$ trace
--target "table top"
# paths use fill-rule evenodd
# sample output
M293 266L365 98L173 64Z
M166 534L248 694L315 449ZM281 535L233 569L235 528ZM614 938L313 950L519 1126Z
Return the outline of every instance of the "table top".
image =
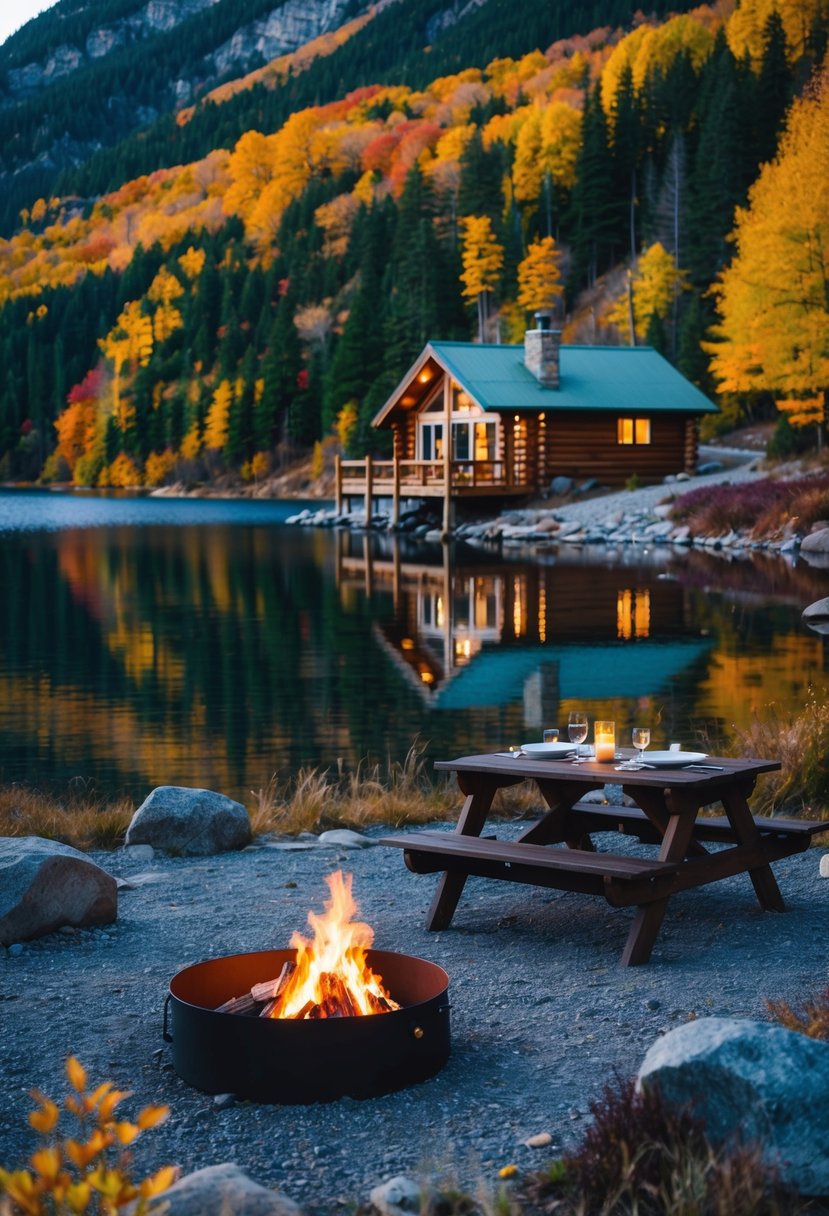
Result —
M549 759L488 753L435 762L434 767L439 770L521 779L574 781L590 786L612 784L629 786L674 787L714 786L741 777L755 777L759 774L779 770L782 762L755 758L733 758L709 756L699 763L717 766L711 770L698 768L664 767L617 771L614 762L599 762L594 759L578 764L569 759ZM623 749L623 755L632 754Z

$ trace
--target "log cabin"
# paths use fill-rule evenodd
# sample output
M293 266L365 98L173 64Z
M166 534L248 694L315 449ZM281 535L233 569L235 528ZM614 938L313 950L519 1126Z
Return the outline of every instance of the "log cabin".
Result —
M467 500L525 500L548 490L554 478L591 479L602 485L623 485L633 478L644 484L661 481L670 474L693 473L697 462L699 418L718 408L652 347L562 345L548 313L536 313L535 328L527 331L523 345L430 341L372 421L373 427L393 433L393 460L338 461L336 487L338 511L351 496L364 497L368 519L375 499L391 499L391 526L398 522L401 500L442 499L444 532L452 527L455 506Z

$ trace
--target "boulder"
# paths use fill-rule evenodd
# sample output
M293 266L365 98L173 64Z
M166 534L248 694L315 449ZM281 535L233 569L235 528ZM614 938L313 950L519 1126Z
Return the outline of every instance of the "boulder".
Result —
M800 544L801 551L805 552L820 553L829 553L829 527L825 527L815 531L811 532L803 538Z
M0 945L4 946L45 935L64 926L81 927L113 923L117 915L117 886L116 879L71 846L36 837L0 838Z
M829 597L811 603L802 613L802 619L810 628L819 633L824 634L829 633Z
M155 1206L167 1216L227 1216L231 1213L235 1216L301 1216L302 1210L296 1203L278 1192L263 1187L246 1176L235 1163L223 1163L200 1169L182 1178L160 1195Z
M553 478L550 484L550 490L554 495L561 496L568 494L573 489L573 480L565 475L560 475Z
M704 1018L682 1025L656 1041L646 1055L638 1073L638 1084L644 1087L657 1084L665 1100L676 1105L692 1104L695 1113L704 1119L707 1133L713 1143L722 1143L737 1135L745 1143L759 1143L768 1166L777 1169L783 1185L800 1195L829 1196L829 1107L825 1101L829 1086L829 1045L775 1025L742 1019Z
M359 849L375 846L375 841L364 835L350 829L330 829L320 833L318 840L321 845Z
M189 856L213 854L242 848L251 842L250 821L245 807L223 795L203 789L169 786L155 788L136 811L128 828L125 841L126 846L148 844L158 849Z
M382 1216L405 1216L412 1213L419 1214L425 1210L434 1211L434 1201L439 1197L431 1188L427 1188L426 1195L417 1183L403 1175L398 1175L373 1188L370 1193L370 1201L374 1209Z

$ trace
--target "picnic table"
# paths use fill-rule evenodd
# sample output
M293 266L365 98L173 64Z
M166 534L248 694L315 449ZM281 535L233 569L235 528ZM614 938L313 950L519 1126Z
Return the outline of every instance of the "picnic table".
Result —
M590 761L576 765L569 759L514 758L503 753L468 756L435 763L435 769L454 772L465 800L454 831L420 831L384 837L379 843L403 849L406 866L416 874L443 873L425 922L429 931L448 929L469 875L603 896L611 906L637 908L621 959L623 966L647 963L673 893L747 872L762 910L784 912L785 905L769 863L807 849L812 835L829 829L825 822L753 816L748 801L759 775L780 769L779 761L706 757L707 770L686 767L617 771L613 764ZM481 835L497 792L526 780L534 781L548 809L512 842ZM641 843L658 846L653 857L596 850L592 835L608 831L635 836ZM635 806L583 801L586 793L619 784ZM725 815L699 813L717 803ZM723 846L712 851L705 846L713 843Z

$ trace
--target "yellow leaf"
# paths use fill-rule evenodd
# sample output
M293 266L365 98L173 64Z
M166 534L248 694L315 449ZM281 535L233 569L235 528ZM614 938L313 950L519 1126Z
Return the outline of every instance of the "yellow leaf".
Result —
M73 1184L67 1189L66 1196L67 1203L71 1212L76 1213L82 1213L86 1211L91 1197L91 1189L88 1182L84 1181Z
M178 1168L173 1166L165 1166L139 1184L139 1192L143 1198L151 1198L162 1193L170 1187L178 1176Z
M511 1163L502 1167L498 1172L498 1176L503 1179L506 1179L514 1177L518 1171L517 1165Z
M53 1180L57 1177L61 1163L61 1155L59 1149L50 1146L37 1151L31 1157L31 1164L37 1174L42 1178L48 1180Z
M107 1094L111 1091L113 1087L111 1082L102 1082L89 1096L89 1101L93 1107L97 1106Z
M98 1113L99 1122L103 1124L110 1120L116 1107L125 1099L131 1096L131 1091L124 1091L112 1090L104 1098L101 1102Z
M96 1129L85 1144L72 1139L66 1140L64 1145L67 1156L79 1169L85 1169L108 1145L108 1139L100 1129Z
M40 1110L30 1112L28 1117L30 1125L38 1132L46 1134L53 1130L59 1119L59 1107L49 1099L41 1098L42 1106Z
M115 1124L114 1129L118 1141L123 1145L127 1146L133 1142L140 1133L140 1129L134 1124L126 1121L122 1121Z
M144 1108L138 1113L137 1122L139 1129L146 1130L154 1127L165 1121L170 1112L169 1106L163 1105L149 1106Z
M79 1093L83 1092L86 1086L87 1075L85 1070L76 1057L71 1056L67 1059L66 1066L66 1071L68 1079L73 1088Z
M108 1198L113 1198L120 1192L122 1181L120 1174L115 1170L108 1169L104 1166L100 1166L89 1174L87 1180L92 1187L101 1194Z

